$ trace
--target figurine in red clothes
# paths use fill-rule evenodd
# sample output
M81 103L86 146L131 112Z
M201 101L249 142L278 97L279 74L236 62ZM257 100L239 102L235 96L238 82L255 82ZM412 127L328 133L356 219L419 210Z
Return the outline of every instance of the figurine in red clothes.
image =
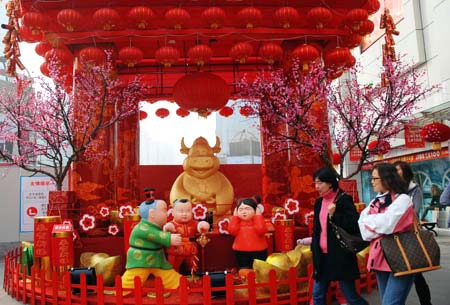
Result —
M228 228L231 235L235 236L235 239L232 248L236 256L240 275L245 278L252 269L254 259L265 260L267 257L267 250L268 246L265 235L267 231L266 225L262 214L263 210L259 204L261 199L257 196L246 198L244 198L239 201L230 222Z
M210 227L209 223L205 221L197 221L193 219L192 204L188 199L178 199L174 201L172 214L173 216L173 220L167 223L164 227L164 231L181 234L182 242L181 246L170 247L167 251L167 256L168 262L172 265L175 270L180 271L181 264L185 263L185 267L188 268L188 273L197 271L198 268L197 263L198 259L197 256L198 251L195 239L198 233L204 233L208 231Z

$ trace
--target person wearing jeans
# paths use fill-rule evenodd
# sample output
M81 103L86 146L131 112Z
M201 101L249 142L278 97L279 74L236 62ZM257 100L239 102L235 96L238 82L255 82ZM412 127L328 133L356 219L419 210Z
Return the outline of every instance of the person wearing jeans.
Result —
M373 167L371 180L374 191L378 193L366 208L362 211L358 222L361 233L364 240L370 241L370 250L367 262L367 270L376 272L382 305L404 305L414 280L414 274L395 277L384 256L380 241L386 235L401 232L413 231L414 213L413 204L411 198L407 195L408 187L406 183L399 175L394 165L386 163L378 163Z

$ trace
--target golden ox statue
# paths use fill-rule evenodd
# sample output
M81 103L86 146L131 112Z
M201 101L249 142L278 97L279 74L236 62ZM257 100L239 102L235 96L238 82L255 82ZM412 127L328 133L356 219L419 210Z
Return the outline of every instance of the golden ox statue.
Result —
M230 211L234 196L233 188L229 180L219 171L220 161L214 154L221 151L219 137L216 136L216 143L214 147L210 147L206 139L202 137L196 139L189 149L185 144L182 137L180 152L187 155L183 163L184 172L178 176L173 185L170 194L170 201L172 202L177 199L190 199L193 204L203 203L216 216L220 216L225 214Z

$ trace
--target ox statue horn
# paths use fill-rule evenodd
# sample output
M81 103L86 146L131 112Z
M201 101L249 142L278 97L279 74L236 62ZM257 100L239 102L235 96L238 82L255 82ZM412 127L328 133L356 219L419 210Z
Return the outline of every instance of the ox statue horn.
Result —
M184 142L184 137L182 137L181 141L181 145L180 152L183 154L188 154L190 149L190 148L187 147Z
M216 137L216 143L214 147L212 147L213 152L215 153L219 153L221 150L221 146L220 148L221 142L220 144L220 139L217 135Z

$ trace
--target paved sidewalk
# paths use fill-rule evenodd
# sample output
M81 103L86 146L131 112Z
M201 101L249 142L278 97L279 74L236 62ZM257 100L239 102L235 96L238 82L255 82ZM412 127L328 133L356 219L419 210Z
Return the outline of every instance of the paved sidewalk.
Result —
M433 305L445 305L450 304L450 291L449 287L450 275L450 235L443 235L440 231L437 240L441 249L441 269L433 272L423 273L431 290ZM23 304L23 303L15 300L5 293L3 289L3 276L4 268L3 253L8 249L18 246L20 243L0 243L0 305L12 305ZM369 302L372 305L381 305L379 295L377 290L374 290L370 295L364 294L363 295ZM415 289L413 287L407 301L406 305L420 305ZM333 305L337 305L336 301Z

